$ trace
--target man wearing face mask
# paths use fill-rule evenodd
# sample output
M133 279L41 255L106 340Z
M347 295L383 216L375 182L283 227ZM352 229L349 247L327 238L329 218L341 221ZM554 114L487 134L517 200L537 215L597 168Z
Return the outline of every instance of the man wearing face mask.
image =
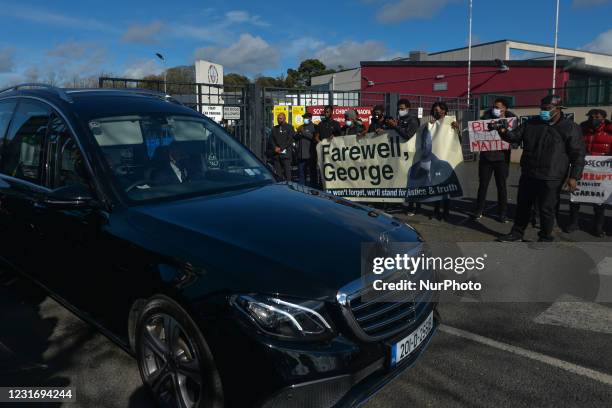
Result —
M386 132L389 128L387 124L387 118L385 118L385 108L381 105L375 105L372 111L372 115L371 122L368 129L368 132L373 133L382 134Z
M507 222L507 189L506 180L508 176L510 157L510 150L504 150L500 151L489 151L481 152L479 156L479 185L477 197L476 208L472 218L476 220L481 219L485 208L487 191L492 176L494 176L497 190L498 206L498 220L503 223ZM499 98L494 101L494 106L485 112L481 119L485 120L494 119L503 119L515 117L517 116L508 109L507 102L503 99Z
M508 143L523 143L523 154L521 160L521 177L519 183L515 223L509 234L499 237L499 241L506 242L522 241L525 230L530 220L531 210L535 202L539 203L540 223L539 242L553 242L552 232L554 227L556 211L564 183L570 191L574 191L583 171L585 160L585 146L580 128L577 124L565 117L562 111L563 107L560 98L555 95L550 95L541 100L540 117L530 120L511 131L506 128L497 129L500 137Z
M398 112L398 116L397 120L389 119L386 122L388 127L396 131L404 141L410 140L416 133L420 126L420 121L417 116L410 112L411 105L409 100L405 99L400 99L397 106Z
M297 130L295 137L297 144L297 159L299 183L303 185L307 185L313 187L317 186L316 153L316 144L315 139L317 131L315 126L312 122L312 113L305 113L303 116L303 124ZM308 183L306 180L308 174Z
M341 136L352 135L359 135L361 136L364 132L364 127L362 121L358 118L357 111L353 110L347 110L345 113L345 124L341 130Z
M612 122L606 119L607 115L606 111L599 109L592 109L587 114L588 120L580 124L582 130L586 147L587 155L596 156L612 156ZM593 234L598 237L604 237L605 216L606 204L597 205L593 204L594 216ZM570 221L569 225L565 227L565 232L572 233L578 229L578 222L580 207L580 203L570 203Z
M325 139L330 139L341 134L341 127L338 121L334 120L332 117L333 110L333 106L330 105L325 107L320 123L318 125L318 141L321 141Z

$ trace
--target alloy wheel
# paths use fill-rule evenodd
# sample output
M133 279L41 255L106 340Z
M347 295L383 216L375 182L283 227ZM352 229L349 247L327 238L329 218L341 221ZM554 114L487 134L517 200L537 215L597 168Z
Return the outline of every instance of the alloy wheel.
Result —
M141 338L141 353L140 360L141 370L147 382L161 406L168 407L188 408L197 407L203 396L203 390L204 381L200 369L200 361L197 349L194 342L176 319L167 314L160 313L152 316L145 322Z

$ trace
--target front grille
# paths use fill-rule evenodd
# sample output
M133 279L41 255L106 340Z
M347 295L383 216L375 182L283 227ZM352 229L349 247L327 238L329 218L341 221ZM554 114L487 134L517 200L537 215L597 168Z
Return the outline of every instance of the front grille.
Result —
M361 288L351 294L347 295L344 307L344 313L348 320L349 324L360 338L370 341L376 341L394 336L419 321L423 314L430 309L428 305L432 300L432 293L428 291L375 291L370 283L361 285ZM403 274L384 281L398 281L407 277ZM411 280L418 281L413 278Z

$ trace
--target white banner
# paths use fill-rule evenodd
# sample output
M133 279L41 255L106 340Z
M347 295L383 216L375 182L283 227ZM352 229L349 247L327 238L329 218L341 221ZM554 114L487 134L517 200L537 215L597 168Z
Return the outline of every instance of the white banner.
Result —
M473 152L477 152L509 150L511 146L500 138L497 131L488 131L488 124L490 123L499 121L499 119L493 119L489 120L468 121L468 127L470 143L470 150ZM507 118L509 129L514 129L517 123L517 119L513 117L514 118Z
M586 164L583 173L582 178L578 183L578 189L571 194L571 202L576 202L602 204L612 204L612 156L586 156L585 160Z
M326 140L317 145L319 165L323 179L324 189L331 194L357 201L372 202L434 201L447 197L458 197L463 195L461 183L463 176L463 155L459 138L451 124L455 119L450 116L440 121L423 125L412 139L406 142L394 131L379 135L370 133L364 137L350 136L334 137L331 141Z

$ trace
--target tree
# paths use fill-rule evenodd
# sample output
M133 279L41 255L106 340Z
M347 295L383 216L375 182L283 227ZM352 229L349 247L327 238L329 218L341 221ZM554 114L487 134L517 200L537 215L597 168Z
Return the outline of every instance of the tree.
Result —
M243 75L236 73L230 73L225 75L224 76L224 85L245 85L250 83L250 82L249 78Z
M282 88L286 87L286 83L284 78L280 77L274 78L275 77L265 76L260 76L255 79L255 83L261 87L278 87Z
M328 69L324 63L317 59L308 59L301 62L297 70L293 69L287 69L287 78L286 82L293 84L293 87L307 87L311 85L311 77L336 72L332 69Z

